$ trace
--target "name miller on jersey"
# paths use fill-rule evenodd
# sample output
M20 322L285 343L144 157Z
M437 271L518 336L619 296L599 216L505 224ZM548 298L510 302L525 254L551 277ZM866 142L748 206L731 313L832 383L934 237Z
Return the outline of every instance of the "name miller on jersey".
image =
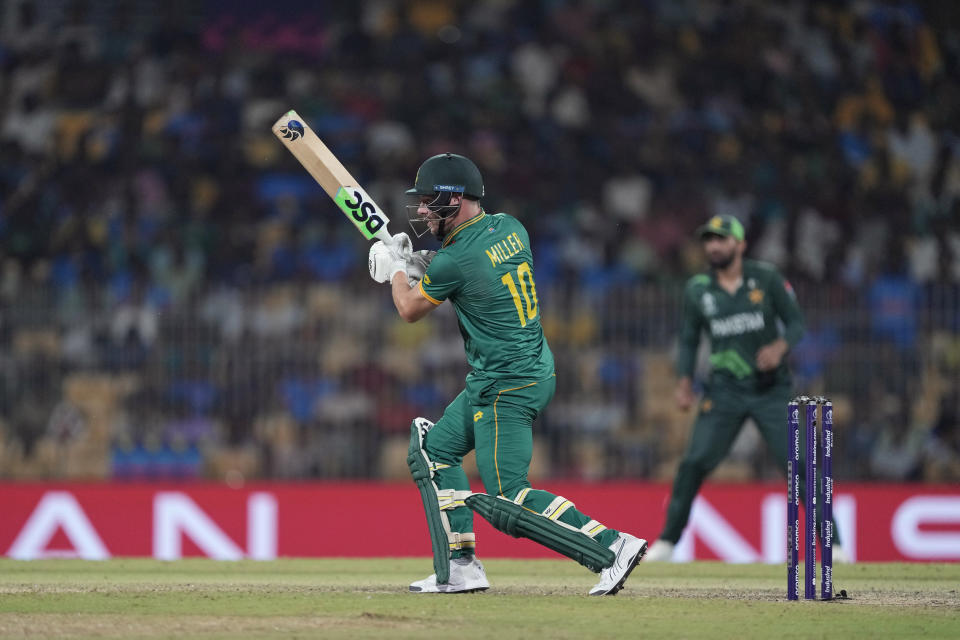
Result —
M525 248L518 234L513 232L497 243L491 246L485 252L491 261L493 267L505 261Z
M765 327L765 322L762 310L760 311L739 313L725 318L715 318L710 321L711 334L716 337L725 337L735 335L741 335L750 332L763 330Z

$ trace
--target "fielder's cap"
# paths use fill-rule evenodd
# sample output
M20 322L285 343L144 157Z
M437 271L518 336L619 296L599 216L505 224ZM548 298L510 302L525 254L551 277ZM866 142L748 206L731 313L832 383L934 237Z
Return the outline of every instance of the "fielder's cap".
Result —
M698 228L697 235L700 239L709 234L732 237L739 241L744 240L745 236L744 227L738 219L731 215L718 215L713 217L705 224Z

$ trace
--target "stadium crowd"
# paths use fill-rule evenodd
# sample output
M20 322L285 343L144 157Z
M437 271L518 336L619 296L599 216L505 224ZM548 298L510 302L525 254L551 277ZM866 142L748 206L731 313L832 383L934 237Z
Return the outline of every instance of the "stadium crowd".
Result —
M405 473L400 452L412 416L437 416L465 374L455 322L448 310L415 326L402 325L385 312L390 299L366 277L364 242L270 133L271 123L294 106L392 217L393 232L404 228L404 192L422 158L448 149L473 157L485 176L487 209L519 216L534 237L545 329L558 359L558 397L540 425L541 472L555 478L664 477L674 465L689 418L669 406L670 361L681 282L703 266L692 230L713 213L733 213L746 225L750 256L773 262L790 276L808 319L808 335L793 355L799 385L837 399L841 479L960 480L960 120L960 24L951 3L855 1L518 1L442 2L432 0L302 3L294 18L251 2L9 0L0 18L0 477L399 477ZM746 432L720 478L773 478L778 470Z

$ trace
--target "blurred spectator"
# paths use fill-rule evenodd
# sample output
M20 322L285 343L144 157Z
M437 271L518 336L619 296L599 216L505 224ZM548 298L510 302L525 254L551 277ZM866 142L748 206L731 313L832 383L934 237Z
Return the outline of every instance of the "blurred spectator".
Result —
M304 3L295 23L256 3L80 2L73 0L9 0L0 8L0 424L28 467L49 423L63 424L65 381L109 376L116 388L80 406L85 436L63 446L113 446L102 474L130 477L165 475L377 476L369 461L418 414L435 416L463 373L452 317L414 329L389 323L363 272L364 244L312 180L272 137L268 126L285 110L295 106L402 229L404 191L423 157L448 149L475 157L492 194L484 206L520 216L538 245L537 284L560 373L557 407L543 422L561 475L657 474L655 461L676 453L662 436L674 418L657 405L655 362L666 352L677 316L677 284L700 266L689 233L706 215L730 213L746 223L751 256L772 261L785 270L809 312L811 331L796 353L804 382L856 395L877 384L909 405L922 371L935 356L933 330L955 339L960 327L960 38L950 3L635 2L412 2ZM944 409L932 435L942 456L919 453L906 426L876 422L854 401L852 442L864 477L953 477L951 413ZM960 370L946 370L945 398L960 389ZM575 460L578 441L598 444Z

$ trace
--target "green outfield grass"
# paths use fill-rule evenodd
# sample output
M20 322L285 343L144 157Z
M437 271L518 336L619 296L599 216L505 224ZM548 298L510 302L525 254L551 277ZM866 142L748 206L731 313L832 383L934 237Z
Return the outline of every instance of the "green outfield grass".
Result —
M785 602L785 566L702 563L641 565L617 597L591 598L584 595L596 578L573 562L558 560L520 561L491 559L485 562L492 588L483 594L435 595L407 593L406 584L431 572L428 559L349 560L345 559L286 559L270 562L221 562L198 559L170 562L123 558L98 563L74 560L15 561L0 561L0 638L190 638L429 638L602 638L637 637L852 638L960 638L960 565L862 564L835 567L835 584L849 593L850 600L830 602Z

